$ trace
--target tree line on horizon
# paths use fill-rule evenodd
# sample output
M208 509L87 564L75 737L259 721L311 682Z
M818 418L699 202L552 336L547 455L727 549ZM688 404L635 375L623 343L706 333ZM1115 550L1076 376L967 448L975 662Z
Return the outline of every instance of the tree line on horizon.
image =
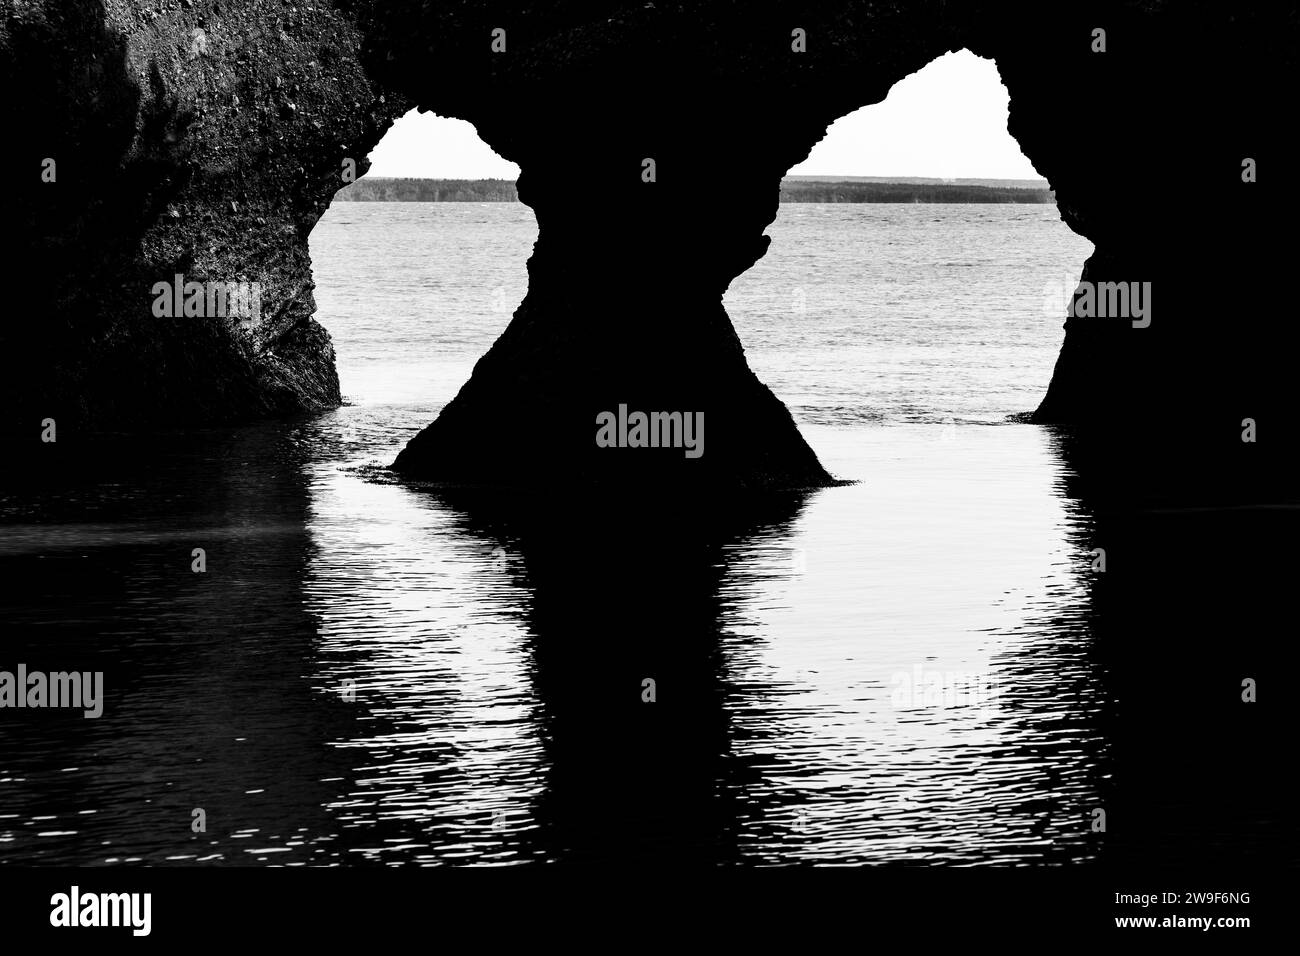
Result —
M926 183L801 180L783 180L780 189L780 201L785 203L1051 203L1055 201L1054 193L1048 188L1030 188L1018 186L992 186L951 183ZM335 194L334 201L370 202L517 202L518 198L515 181L499 179L459 180L441 179L365 177L344 187Z

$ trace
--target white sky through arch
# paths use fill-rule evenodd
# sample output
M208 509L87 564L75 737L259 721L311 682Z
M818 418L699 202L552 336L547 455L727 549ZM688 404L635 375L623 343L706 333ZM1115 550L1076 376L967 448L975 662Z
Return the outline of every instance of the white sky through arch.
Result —
M884 102L860 109L836 121L804 162L790 170L791 175L962 178L1041 179L1006 129L1008 96L993 62L964 50L944 55L895 85ZM467 122L413 111L400 118L371 153L371 176L464 179L493 178L514 179L519 167L496 154Z

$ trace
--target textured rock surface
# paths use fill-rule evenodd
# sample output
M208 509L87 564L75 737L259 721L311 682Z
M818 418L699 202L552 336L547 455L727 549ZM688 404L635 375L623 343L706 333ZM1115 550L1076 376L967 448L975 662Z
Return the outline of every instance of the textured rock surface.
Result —
M0 3L0 70L8 90L0 119L19 155L3 230L18 250L18 307L0 332L4 406L28 436L34 421L54 416L65 441L81 426L110 428L224 422L333 407L340 399L330 338L315 321L307 237L338 186L342 156L364 154L407 105L378 91L356 61L356 27L328 5L296 6L269 1L131 3L60 0ZM152 286L179 273L187 280L260 283L261 321L244 328L234 321L154 317ZM40 178L46 158L55 160L53 183Z
M1290 221L1296 202L1286 97L1295 69L1297 15L1287 5L1153 2L1040 4L844 3L593 3L241 2L2 2L0 65L10 90L0 122L22 134L6 238L21 239L15 313L0 331L6 417L25 429L49 414L107 428L147 421L213 422L325 408L339 401L329 337L313 320L307 235L337 188L343 158L362 160L392 119L413 105L470 120L497 151L521 164L520 197L536 211L540 229L526 301L463 391L397 461L405 473L457 482L590 478L812 486L828 479L782 405L751 373L720 301L727 284L763 254L783 172L801 160L837 117L885 97L890 85L947 51L964 47L995 60L1011 94L1010 130L1055 190L1063 219L1097 246L1083 278L1153 283L1152 326L1136 330L1125 320L1073 319L1038 421L1089 425L1124 441L1173 440L1239 450L1241 419L1257 417L1274 450L1294 444L1294 393L1287 382L1296 342L1282 288L1290 253L1271 228ZM624 402L633 408L706 412L705 458L596 455L594 414ZM263 283L261 325L154 319L147 288L174 274ZM693 197L707 175L727 183L702 218ZM40 161L58 159L58 184L39 182ZM1243 158L1258 160L1260 183L1241 182ZM807 53L790 51L793 28L807 30ZM492 29L507 30L506 53L491 52ZM655 159L657 182L642 182L642 159ZM1091 51L1096 27L1107 30L1107 52Z

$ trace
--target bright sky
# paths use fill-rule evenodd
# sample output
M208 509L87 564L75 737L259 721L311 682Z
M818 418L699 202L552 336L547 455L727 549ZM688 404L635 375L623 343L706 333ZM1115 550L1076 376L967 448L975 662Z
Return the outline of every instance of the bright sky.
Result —
M789 171L797 175L884 176L1029 179L1040 178L1007 131L1008 92L999 79L994 63L964 50L945 55L895 85L884 102L860 109L836 121L805 161ZM398 120L373 151L370 175L385 177L474 178L516 178L519 167L494 153L468 122L412 111Z

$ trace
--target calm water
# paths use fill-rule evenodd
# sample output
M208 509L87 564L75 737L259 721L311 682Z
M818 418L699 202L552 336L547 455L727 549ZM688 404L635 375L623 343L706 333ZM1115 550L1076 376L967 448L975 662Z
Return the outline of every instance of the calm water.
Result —
M1125 691L1102 647L1091 555L1095 517L1069 488L1071 460L1060 435L1005 419L1035 406L1047 384L1063 330L1043 312L1044 286L1080 269L1091 246L1061 225L1052 207L979 205L785 205L769 255L730 289L725 300L757 373L787 402L831 473L860 483L787 499L665 541L650 528L577 518L559 525L501 516L495 506L446 499L375 475L459 388L523 295L535 223L522 205L335 204L311 237L320 318L334 337L347 407L312 420L115 443L94 469L58 469L2 491L0 571L9 583L1 668L105 670L105 717L9 710L0 740L0 862L278 864L513 863L538 859L1003 863L1090 861L1100 852L1087 815L1112 789ZM193 547L206 548L207 573L190 572ZM644 677L656 680L658 700L642 702ZM206 833L191 829L196 807L206 812Z

